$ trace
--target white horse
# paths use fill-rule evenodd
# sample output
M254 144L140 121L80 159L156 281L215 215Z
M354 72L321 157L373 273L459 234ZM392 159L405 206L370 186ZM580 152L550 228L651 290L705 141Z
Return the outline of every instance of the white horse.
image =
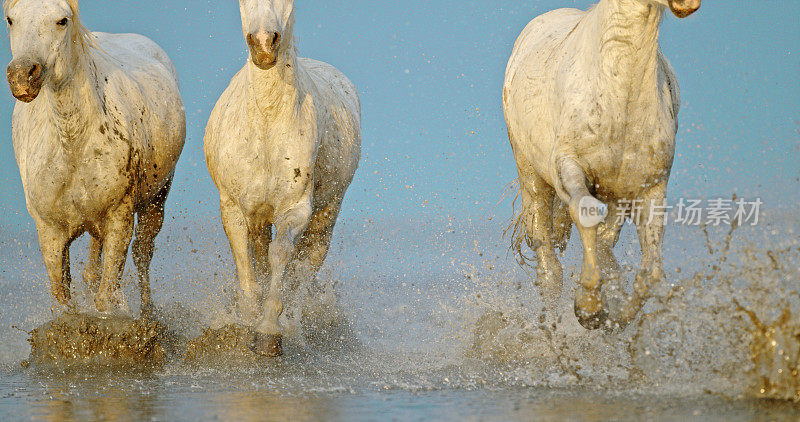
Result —
M95 305L98 312L117 311L124 303L119 284L134 229L134 218L138 215L133 253L141 289L143 314L151 309L149 270L156 237L163 223L164 205L185 137L185 116L174 68L163 50L142 35L90 33L80 23L78 0L6 0L4 10L9 28L13 60L8 67L8 79L12 93L18 100L13 113L12 136L28 208L36 224L40 245L55 299L63 306L71 305L69 247L71 242L87 231L92 235L90 256L84 274L87 284L95 290Z
M238 300L240 311L249 318L256 318L257 341L252 345L255 353L274 357L281 353L281 327L278 319L284 308L281 300L283 277L313 276L322 264L327 254L334 227L345 193L353 178L360 159L361 142L359 98L353 84L339 71L327 64L297 56L293 34L294 16L293 0L240 0L243 33L250 51L249 61L235 76L213 110L205 135L205 152L209 171L220 192L222 221L234 256L240 288ZM266 298L262 297L261 281L269 283Z
M519 220L518 247L523 237L536 253L538 268L537 283L542 290L549 316L556 314L562 287L562 270L553 246L565 247L573 223L577 226L583 245L584 257L580 285L575 298L575 312L581 324L588 329L596 329L608 320L623 326L639 312L651 285L665 277L662 266L662 247L665 219L658 207L663 207L674 155L680 97L675 73L659 48L659 26L667 6L679 17L686 17L699 9L702 0L603 0L589 10L559 9L534 19L517 40L507 68L504 89L504 111L518 170L523 210ZM643 257L635 282L635 294L618 310L608 310L600 293L602 278L615 276L620 270L611 250L617 242L624 218L630 211L617 206L620 201L643 201L637 225ZM610 216L603 224L597 214Z

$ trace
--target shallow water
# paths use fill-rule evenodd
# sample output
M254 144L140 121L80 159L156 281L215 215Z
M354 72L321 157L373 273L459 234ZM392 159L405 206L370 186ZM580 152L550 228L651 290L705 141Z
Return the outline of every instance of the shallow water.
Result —
M800 307L798 220L794 215L774 213L760 227L738 229L726 247L727 228L709 228L708 237L697 227L669 227L665 248L668 282L656 289L641 318L622 332L585 332L571 313L571 293L579 272L578 245L574 239L564 258L565 284L561 324L554 333L545 332L537 324L541 301L526 272L515 265L499 222L410 221L347 223L339 227L339 240L319 279L323 293L309 294L287 308L285 357L253 363L185 365L176 359L155 372L37 368L23 369L18 364L27 357L26 332L51 319L41 262L27 231L0 246L0 411L11 419L125 418L162 420L227 419L424 419L466 420L551 418L608 419L686 418L798 420L800 407L788 401L759 400L760 374L775 377L790 347L766 348L770 356L754 356L751 346L758 337L750 313L769 327L787 310L792 316L786 326L774 327L790 343ZM159 248L154 274L154 293L167 325L191 338L205 326L217 327L232 322L230 308L234 281L222 233L187 231L165 234ZM615 252L631 278L639 258L633 231L629 227ZM125 287L133 309L137 308L131 277ZM312 330L307 321L334 328ZM426 234L420 227L440 227ZM74 266L75 280L79 280L80 266ZM73 256L83 256L78 245Z
M268 374L238 372L212 373L198 375L178 374L160 374L132 376L10 374L0 379L0 404L6 419L103 419L118 418L134 420L196 420L200 419L241 420L370 420L381 419L404 420L475 420L544 419L562 420L567 417L584 420L667 418L678 420L697 418L716 420L797 420L797 409L786 403L745 400L734 401L714 396L678 396L636 393L611 393L582 388L554 389L544 387L430 388L418 390L396 387L376 388L367 386L342 388L326 391L287 392L264 381Z

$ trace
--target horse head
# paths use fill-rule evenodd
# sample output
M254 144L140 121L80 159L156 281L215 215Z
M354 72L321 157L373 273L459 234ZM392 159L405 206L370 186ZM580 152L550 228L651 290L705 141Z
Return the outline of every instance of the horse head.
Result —
M30 102L36 99L44 83L51 82L58 84L65 80L75 68L87 45L91 44L90 35L80 23L77 0L5 0L4 11L10 35L10 42L13 59L7 69L8 82L14 97L23 102Z
M283 50L290 48L293 35L294 11L293 0L239 0L242 19L243 33L248 45L252 62L261 69L268 70L274 66Z

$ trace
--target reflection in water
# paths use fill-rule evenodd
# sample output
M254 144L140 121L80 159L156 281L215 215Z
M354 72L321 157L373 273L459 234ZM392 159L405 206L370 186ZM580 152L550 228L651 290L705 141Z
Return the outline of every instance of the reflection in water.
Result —
M105 373L77 371L69 373L60 373L34 372L29 380L31 407L31 413L35 418L50 421L59 421L80 419L99 420L145 420L162 419L164 415L159 413L156 409L160 388L156 378L150 374L137 378L131 378L122 371L111 373Z
M569 418L591 421L669 417L675 420L705 416L720 418L761 418L771 420L790 420L800 415L800 410L785 402L769 402L753 400L731 401L714 396L682 396L602 393L591 389L516 388L465 390L401 390L290 394L260 388L233 390L206 389L183 375L162 375L157 378L131 378L114 380L88 376L61 377L53 376L47 381L37 377L20 376L14 390L27 392L17 398L12 406L5 399L0 401L5 412L3 420L32 419L50 421L83 420L233 420L237 421L288 420L415 420L426 419L449 420L529 420L533 419L558 420ZM239 376L237 380L241 385L258 384L257 379ZM8 385L1 385L4 394ZM210 384L212 379L201 380ZM103 385L107 380L112 386Z
M302 421L326 419L340 419L333 399L324 396L318 397L313 396L305 397L283 397L276 393L261 391L243 391L237 392L224 393L214 396L208 403L208 408L213 409L211 413L223 419L241 421L284 420Z

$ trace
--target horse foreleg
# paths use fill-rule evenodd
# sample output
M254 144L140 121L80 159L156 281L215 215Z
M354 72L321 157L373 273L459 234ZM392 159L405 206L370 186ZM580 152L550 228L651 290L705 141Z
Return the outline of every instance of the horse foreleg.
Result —
M642 251L642 257L641 264L634 283L634 293L614 322L623 327L629 323L641 310L649 295L650 288L655 284L667 278L663 269L663 257L662 250L666 219L665 212L657 210L657 207L663 206L665 200L666 190L664 186L655 189L651 194L646 196L642 214L636 223L639 240Z
M604 281L603 298L604 306L607 312L612 312L620 306L610 306L614 303L618 303L623 290L620 282L622 273L622 270L612 250L618 242L621 230L624 224L626 215L619 213L626 212L615 204L611 203L608 206L608 216L605 222L598 227L598 241L597 250L598 262L600 266L601 276ZM613 292L608 289L619 289L619 292ZM613 281L610 286L607 285L609 281Z
M127 196L115 209L109 212L103 230L104 237L103 242L103 258L102 263L103 269L101 281L95 300L95 305L98 312L105 313L119 308L124 305L124 300L120 286L120 281L122 277L128 250L133 235L134 225L133 199Z
M240 315L249 323L256 320L259 314L259 309L262 297L262 290L256 281L250 251L248 225L244 214L236 203L222 193L220 206L223 226L229 241L235 264L240 287L237 304Z
M597 226L589 211L594 210L604 209L605 205L591 195L588 187L589 181L583 169L572 158L563 158L558 161L558 175L561 186L568 196L565 200L569 205L570 214L580 234L583 247L583 263L580 284L576 292L575 303L575 314L582 326L588 329L597 329L605 322L606 316L600 293L601 284L602 280L597 257Z
M39 239L40 247L51 284L51 291L58 304L64 307L70 306L71 296L70 290L71 280L69 256L69 235L59 228L50 226L38 221L37 222L37 231Z
M138 215L138 221L135 231L135 237L132 247L133 259L136 266L141 298L141 315L146 316L152 316L154 309L151 294L151 288L149 272L155 249L155 240L162 228L164 220L165 204L171 185L171 179L152 201Z
M257 281L259 285L262 289L270 280L269 256L269 247L272 241L273 230L271 224L265 224L262 229L255 231L251 235L250 240L252 248Z
M282 333L279 318L283 311L283 304L281 300L283 278L287 266L295 251L295 242L308 226L311 215L311 207L310 200L306 199L293 207L277 218L275 222L276 236L269 248L270 280L269 289L264 304L262 318L256 328L257 336L253 348L254 352L267 356L279 356L282 352Z
M618 279L621 274L621 268L616 258L613 253L613 249L619 241L620 233L625 221L625 216L618 214L620 211L616 204L608 204L608 216L605 222L598 227L598 240L597 253L602 275L606 279Z
M289 287L290 291L297 289L302 283L303 279L313 279L322 266L328 254L335 226L342 203L342 199L337 199L312 215L305 231L297 242L296 253L287 270L286 277L287 282L292 284Z
M90 248L88 258L83 273L83 281L89 288L93 294L96 294L98 290L102 273L102 265L101 261L103 245L101 240L92 236L90 243Z

